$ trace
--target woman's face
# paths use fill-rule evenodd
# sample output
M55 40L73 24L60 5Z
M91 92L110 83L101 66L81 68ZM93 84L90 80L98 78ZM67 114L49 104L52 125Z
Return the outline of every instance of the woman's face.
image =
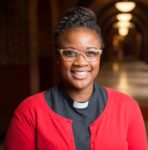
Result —
M60 54L58 58L59 64L58 69L59 67L60 74L62 78L62 81L67 88L71 89L82 90L90 88L92 88L93 83L98 73L99 69L100 61L100 56L96 61L90 62L89 62L81 55L80 55L73 61L66 61L61 58L61 56ZM83 52L89 49L90 48L100 49L101 47L101 41L97 34L93 31L89 29L85 28L77 28L73 29L70 29L66 31L61 35L60 40L60 49L72 49L77 50Z

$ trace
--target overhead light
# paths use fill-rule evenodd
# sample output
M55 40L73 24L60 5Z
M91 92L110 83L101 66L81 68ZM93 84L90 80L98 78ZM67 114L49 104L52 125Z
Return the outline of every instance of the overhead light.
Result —
M132 19L132 14L128 13L121 13L117 15L116 18L120 21L128 21Z
M116 1L115 6L119 11L124 12L129 12L133 10L136 6L136 3L132 1L120 1L122 2L117 2Z
M119 28L118 31L121 36L126 36L128 34L129 30L128 28L122 27L123 28Z
M119 21L113 24L114 29L115 28L122 28L123 27L130 28L134 27L134 24L128 21Z

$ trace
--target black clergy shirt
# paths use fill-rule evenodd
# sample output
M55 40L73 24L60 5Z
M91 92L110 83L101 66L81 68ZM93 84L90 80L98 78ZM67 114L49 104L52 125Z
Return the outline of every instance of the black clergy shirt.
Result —
M66 91L66 90L62 84L59 85L50 89L45 92L45 97L46 101L51 109L58 114L67 118L73 120L73 125L72 125L75 142L76 148L76 150L90 150L90 136L91 138L89 126L97 119L104 109L107 102L107 96L105 88L99 85L95 84L94 83L94 88L93 93L90 99L89 100L88 106L85 108L81 109L73 107L73 104L74 100L70 97Z

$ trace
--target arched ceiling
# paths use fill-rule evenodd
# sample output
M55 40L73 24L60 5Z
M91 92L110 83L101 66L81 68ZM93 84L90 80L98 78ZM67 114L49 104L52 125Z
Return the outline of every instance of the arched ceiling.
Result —
M115 7L115 3L121 0L78 0L77 5L78 6L85 6L92 9L96 14L98 19L98 22L101 27L104 39L106 44L110 43L112 35L116 29L113 28L113 24L116 22L117 22L116 16L119 12L120 13ZM133 17L131 21L133 23L135 27L133 28L134 32L136 32L141 35L143 40L141 44L141 50L140 50L144 57L143 58L145 57L145 60L147 60L146 58L147 52L146 54L146 50L148 47L147 41L148 37L148 0L132 0L136 2L136 8L132 11L131 12ZM130 39L131 47L135 39L131 38L128 38L128 36L130 37L129 33L126 39ZM134 38L136 38L135 36Z
M77 6L85 6L91 8L97 15L99 23L105 32L112 27L113 23L117 21L116 18L116 16L119 12L114 6L117 1L118 0L78 0L77 2ZM148 26L148 0L134 0L137 4L135 9L131 12L133 16L132 21L134 23L138 30L142 31L140 32L145 32L145 30L148 30L147 28Z
M99 23L99 24L103 25L104 30L110 28L112 25L116 20L116 14L120 13L119 12L115 7L115 2L117 2L117 0L93 0L89 6L87 7L89 7L95 11L98 17ZM136 8L131 12L133 16L132 22L141 30L146 30L148 26L148 1L146 0L136 0Z

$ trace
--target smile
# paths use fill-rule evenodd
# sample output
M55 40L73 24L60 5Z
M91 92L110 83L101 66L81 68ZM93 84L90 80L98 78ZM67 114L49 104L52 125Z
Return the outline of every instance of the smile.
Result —
M77 79L82 79L80 80L84 79L89 75L90 71L72 71L72 73L73 77Z

